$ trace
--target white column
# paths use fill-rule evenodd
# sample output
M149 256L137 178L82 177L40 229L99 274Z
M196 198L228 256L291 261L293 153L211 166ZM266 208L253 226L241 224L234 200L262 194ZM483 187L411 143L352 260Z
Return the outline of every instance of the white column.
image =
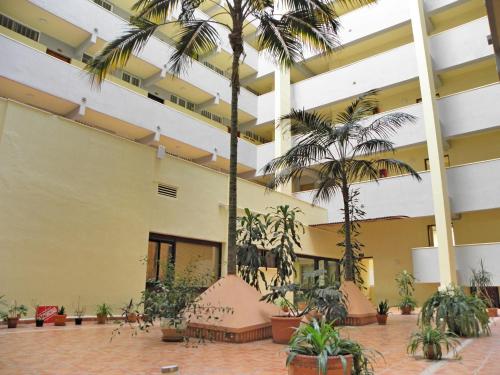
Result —
M425 9L423 0L410 0L412 26L416 56L418 66L424 118L430 169L434 210L438 244L440 277L440 288L445 287L451 283L457 283L455 253L452 237L450 205L447 183L446 171L444 163L443 142L438 110L435 95L435 89L434 74L430 52L429 39L427 33Z
M275 157L279 157L288 151L292 144L291 133L289 127L289 121L285 121L281 120L281 117L290 113L291 105L290 69L284 68L276 67L275 74L275 134ZM279 186L277 190L283 193L290 194L292 193L292 183Z

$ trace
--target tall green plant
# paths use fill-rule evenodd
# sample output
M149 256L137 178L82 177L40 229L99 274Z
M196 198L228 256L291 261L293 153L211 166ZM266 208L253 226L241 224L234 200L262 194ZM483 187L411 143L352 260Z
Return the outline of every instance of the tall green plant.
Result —
M321 54L331 53L339 45L337 37L339 26L335 6L345 6L370 4L377 0L309 0L305 1L287 0L224 0L217 2L218 8L213 16L200 16L199 7L205 2L198 0L139 0L131 7L135 14L130 19L129 28L120 36L106 45L102 51L85 67L92 75L94 81L100 84L108 73L125 66L133 53L139 53L156 31L168 25L176 28L178 32L174 38L176 51L171 55L169 62L170 72L174 75L185 73L193 60L217 49L221 42L221 36L216 27L222 27L228 31L228 37L232 52L231 77L231 112L229 183L228 243L228 274L236 274L237 180L238 110L240 86L240 69L241 59L245 56L244 45L244 29L251 24L257 24L257 42L259 50L264 50L279 66L287 68L302 60L305 50L311 50Z
M416 307L416 301L413 296L413 294L415 289L414 285L416 280L414 276L406 270L404 270L396 275L395 280L397 284L398 288L398 292L400 297L400 301L398 305L400 309L409 308L412 310Z
M471 290L477 297L481 298L488 307L493 307L493 302L490 296L489 296L487 288L492 286L492 274L485 269L483 264L483 260L481 258L479 269L471 269L472 277L471 275L470 284Z
M424 325L420 330L412 334L409 345L407 347L407 352L413 355L415 355L421 345L425 358L432 360L440 360L442 357L442 346L444 346L447 352L453 351L456 355L455 347L460 343L456 335L452 332L440 330L429 325Z
M368 123L367 118L375 113L378 107L375 89L357 98L343 111L332 117L303 110L294 110L282 119L290 120L290 128L292 133L299 137L294 146L283 155L274 159L263 168L264 173L274 175L267 187L272 188L290 183L294 179L300 179L305 171L317 166L312 172L317 174L317 189L313 197L313 202L329 202L335 195L340 194L343 202L344 236L345 249L344 253L345 281L355 281L355 259L352 236L352 229L349 200L352 184L361 180L371 180L378 181L380 168L394 173L409 174L417 180L421 180L419 174L409 165L397 159L382 157L380 153L395 153L394 144L388 138L406 124L414 122L415 118L409 114L397 112L383 115Z
M437 323L444 322L450 331L460 336L469 337L476 337L482 334L490 335L490 329L488 324L489 320L484 302L478 297L473 295L469 296L458 286L450 285L444 290L439 290L432 295L423 305L419 318L419 325L429 325L433 322Z

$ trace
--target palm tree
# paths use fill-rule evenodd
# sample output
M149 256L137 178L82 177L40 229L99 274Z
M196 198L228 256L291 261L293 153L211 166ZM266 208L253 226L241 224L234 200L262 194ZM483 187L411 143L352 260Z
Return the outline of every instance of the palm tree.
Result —
M178 33L174 39L176 51L170 57L169 68L172 75L179 75L185 72L194 59L214 50L218 47L221 36L214 26L218 25L227 29L229 41L233 53L231 75L231 116L229 184L228 251L228 274L236 274L236 235L238 114L238 97L240 89L240 78L239 74L240 60L244 53L244 29L252 23L257 25L257 42L260 49L266 49L280 67L289 67L303 59L303 52L307 49L320 53L330 53L338 46L337 35L339 28L335 6L346 6L367 5L377 0L277 0L276 6L273 0L205 0L217 5L218 10L214 16L198 18L195 12L204 1L200 0L139 0L131 7L135 14L130 19L130 28L116 39L107 44L104 48L85 68L91 73L93 83L101 84L108 73L125 66L131 55L142 50L151 36L162 26L172 25L177 27ZM177 18L173 19L174 14L178 14ZM287 9L282 12L278 8Z
M346 109L335 116L334 120L315 112L310 113L303 110L294 110L282 118L290 121L290 131L298 137L297 142L288 152L268 163L263 169L266 175L272 175L268 187L272 188L288 183L294 179L300 179L306 169L316 166L317 188L313 197L313 203L331 200L335 194L340 193L343 199L344 229L344 280L355 281L355 264L351 234L352 229L349 203L352 183L362 180L371 180L378 181L380 168L395 173L408 174L421 181L419 174L409 165L393 158L382 158L380 153L389 152L394 153L394 144L388 138L406 123L413 123L415 119L412 115L397 112L383 115L369 123L366 118L374 114L377 108L376 91L372 90L354 100Z

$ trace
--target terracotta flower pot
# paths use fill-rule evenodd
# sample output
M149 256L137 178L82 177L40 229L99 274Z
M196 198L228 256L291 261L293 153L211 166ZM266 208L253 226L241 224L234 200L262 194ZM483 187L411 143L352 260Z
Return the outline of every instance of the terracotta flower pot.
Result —
M7 320L7 324L8 328L16 328L18 324L19 318L20 317L8 317Z
M403 315L410 315L413 309L411 306L405 306L400 308L402 316Z
M433 360L437 359L436 352L435 354L434 350L432 346L427 347L427 350L424 351L424 355L426 359Z
M497 317L498 315L498 310L495 306L494 308L487 308L488 316L491 317Z
M136 323L137 321L137 317L136 313L128 313L130 314L126 314L125 319L126 322L129 323Z
M288 368L288 375L318 375L319 371L316 356L308 356L298 354L293 360L290 364ZM344 357L346 361L346 366L345 373L340 357L328 357L327 370L326 375L350 375L352 368L352 362L353 360L352 355L346 355Z
M65 326L66 324L66 314L62 315L55 315L54 320L54 325L57 326Z
M273 342L280 344L287 344L290 340L296 328L298 328L302 320L302 317L292 317L276 316L271 317Z
M187 323L186 321L176 322L175 323L167 319L162 321L161 325L162 337L162 341L169 342L179 342L183 341L186 335Z
M97 324L105 324L107 320L107 315L105 314L97 314L96 318L97 320Z
M377 314L376 318L379 325L386 325L387 320L388 316L389 315L383 314Z

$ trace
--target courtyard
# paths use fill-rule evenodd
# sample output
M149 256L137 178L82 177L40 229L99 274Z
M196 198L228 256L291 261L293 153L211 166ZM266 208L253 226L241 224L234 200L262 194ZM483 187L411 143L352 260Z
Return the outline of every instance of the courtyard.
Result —
M162 343L160 329L155 327L148 333L140 333L132 338L127 327L122 329L122 333L109 341L117 324L98 325L93 322L84 322L83 326L75 327L71 321L66 327L55 327L49 324L42 328L35 328L33 324L21 324L14 331L0 325L0 345L2 352L0 359L0 375L147 375L160 374L160 367L174 364L178 365L182 375L284 375L288 372L285 366L285 346L273 344L271 340L267 340L244 344L212 343L185 345L181 343ZM500 318L495 318L491 324L492 336L475 339L462 339L457 359L448 358L434 362L406 355L406 347L410 333L416 329L417 315L403 316L396 313L390 315L387 326L371 325L360 327L342 327L342 334L358 341L366 347L381 352L384 358L376 361L375 374L499 374L496 360L500 347Z

